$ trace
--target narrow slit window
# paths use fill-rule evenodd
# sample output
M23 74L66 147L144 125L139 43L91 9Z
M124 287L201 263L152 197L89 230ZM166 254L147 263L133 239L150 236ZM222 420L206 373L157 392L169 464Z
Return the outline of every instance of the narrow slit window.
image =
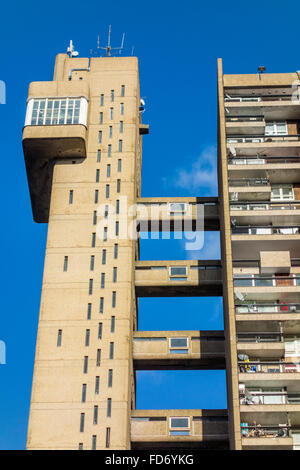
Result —
M111 102L114 102L114 90L111 90L110 97Z
M114 342L110 342L109 355L109 359L113 359L114 357Z
M101 360L101 349L97 349L96 365L98 367L100 366Z
M120 172L121 172L122 168L122 160L120 159L118 159L118 164L117 171Z
M123 121L120 121L120 128L119 132L122 133L123 133L124 124Z
M78 450L83 450L83 443L79 443L78 448Z
M115 308L116 306L116 291L113 291L112 294L112 308Z
M100 179L100 170L98 169L96 169L96 182L98 183Z
M116 221L115 228L115 235L118 236L119 236L119 221Z
M100 106L104 106L104 94L101 94L100 97Z
M111 428L106 428L106 448L110 448L110 442Z
M115 331L115 316L112 316L111 319L111 333L114 333Z
M113 120L113 112L114 110L112 106L110 109L110 120Z
M120 103L120 114L123 115L124 115L124 103Z
M117 267L113 267L113 282L116 283L117 281Z
M118 148L119 153L120 152L124 151L123 150L123 142L120 138Z
M92 450L96 450L97 449L96 440L97 442L97 437L98 436L94 435L92 437Z
M102 264L105 265L106 263L106 249L103 249L102 252Z
M111 175L111 166L109 163L107 166L107 177L109 178Z
M108 183L106 186L106 198L109 198L110 192L110 188Z
M108 374L108 387L110 388L112 387L113 379L113 370L111 369L109 369Z
M121 180L119 179L117 179L117 193L120 193L121 189Z
M107 236L108 228L106 227L104 227L103 237L103 241L106 242L107 240Z
M112 138L113 134L113 130L112 126L109 126L109 138Z
M116 214L119 214L120 212L120 201L118 200L116 200Z
M68 269L68 256L65 256L64 259L63 271L66 272Z
M99 131L98 134L98 142L101 143L102 143L102 131Z
M92 295L93 291L93 279L90 279L89 282L89 295Z
M62 343L62 330L60 329L58 330L57 341L57 347L61 347Z
M96 239L96 233L92 233L92 241L91 246L94 247L95 247Z
M91 315L92 305L91 303L88 303L87 314L87 319L89 320L91 319Z
M111 417L112 401L111 397L110 399L109 397L107 400L107 417Z
M103 124L103 112L100 112L99 117L99 124Z
M121 85L121 97L124 97L125 95L125 85Z
M93 420L93 424L95 424L93 425L98 424L98 407L96 404L94 407Z
M98 339L100 339L101 341L102 337L103 325L102 322L98 324Z
M84 358L84 362L83 373L85 373L85 375L88 371L88 356L85 356Z
M109 210L109 206L107 205L105 205L104 218L107 219L108 218Z
M91 255L90 262L90 271L94 271L95 261L95 256L93 255Z
M80 432L84 432L84 427L85 417L85 413L81 413L80 418Z
M103 314L104 310L104 297L102 297L100 298L99 313L102 314Z
M86 329L85 340L85 345L86 347L89 346L90 342L90 329Z
M96 376L95 379L95 394L98 395L100 390L100 376Z
M100 286L101 288L105 288L105 273L101 273L101 281Z
M73 204L73 192L74 194L73 190L70 190L69 193L69 204Z
M110 143L108 146L108 157L111 157L111 151L112 147Z
M117 259L118 257L118 244L114 244L114 259Z
M99 148L97 151L97 162L100 163L101 161L101 151Z
M98 203L99 199L99 190L95 190L95 192L94 203Z
M84 384L82 386L82 400L81 400L83 403L86 402L86 394L87 386L88 385Z

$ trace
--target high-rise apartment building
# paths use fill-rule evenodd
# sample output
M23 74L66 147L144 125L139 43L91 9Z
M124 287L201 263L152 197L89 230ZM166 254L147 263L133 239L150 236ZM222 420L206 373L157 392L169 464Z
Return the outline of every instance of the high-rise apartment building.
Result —
M158 448L263 449L292 449L300 445L300 380L300 345L300 261L299 245L300 211L300 170L298 74L223 75L221 60L218 64L218 148L219 198L141 198L142 139L149 129L142 119L137 58L132 57L76 58L60 53L56 59L53 81L30 83L23 143L34 221L49 222L27 444L27 449L154 449ZM167 369L226 369L229 410L135 410L136 371ZM164 331L138 331L138 297L223 296L225 331L186 331ZM221 230L221 261L140 261L138 231L180 231L188 228L195 230Z

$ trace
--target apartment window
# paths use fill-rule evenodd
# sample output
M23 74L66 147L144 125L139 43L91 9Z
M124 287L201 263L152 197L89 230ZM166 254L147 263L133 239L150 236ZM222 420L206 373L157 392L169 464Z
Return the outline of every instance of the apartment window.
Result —
M96 225L97 223L97 211L94 211L93 214L93 225Z
M104 308L104 297L102 297L100 298L99 313L102 314L103 314Z
M97 151L97 162L100 163L101 161L101 151L99 148Z
M112 387L113 377L113 370L111 369L109 369L108 374L108 387L110 388Z
M118 244L114 244L114 259L117 259L118 257Z
M98 142L101 143L102 143L102 131L99 131L98 134Z
M119 179L117 179L117 193L120 193L121 189L121 180Z
M110 143L108 146L108 157L111 157L111 151L112 147Z
M107 417L111 417L111 412L112 400L113 399L109 398L107 400Z
M88 303L87 314L87 319L90 320L91 318L91 312L92 304L90 303Z
M100 97L100 106L104 106L104 94L101 94Z
M79 443L78 448L78 450L83 450L83 443Z
M115 316L112 316L111 319L111 333L114 333L115 331Z
M103 112L100 112L99 117L99 124L103 124Z
M109 163L107 166L107 177L110 177L111 175L111 166Z
M120 202L118 199L116 202L116 214L119 214L120 210Z
M120 114L123 115L124 115L124 103L120 103Z
M98 423L98 407L96 404L94 407L93 419L93 423L94 425Z
M102 322L98 324L98 339L100 339L101 341L102 337L103 325Z
M96 182L98 183L100 179L100 170L98 169L96 169Z
M70 190L69 193L69 204L73 204L73 190Z
M80 418L80 432L84 432L84 425L85 417L85 413L81 413Z
M111 106L110 111L110 120L113 120L113 112L114 110Z
M112 138L113 130L112 126L109 126L109 138Z
M294 200L294 198L293 185L272 185L271 190L271 200Z
M107 236L108 228L106 227L104 227L103 237L103 241L106 242L107 240Z
M93 279L90 279L89 282L89 295L92 295L93 291Z
M92 233L92 241L91 246L94 247L95 247L96 237L96 233Z
M122 166L122 160L120 159L118 159L118 163L117 170L119 172L121 172Z
M124 141L120 140L119 141L118 151L121 152L123 151L123 142Z
M169 343L170 350L171 349L177 348L180 349L182 348L187 349L188 347L188 338L170 338Z
M117 282L117 267L114 267L113 270L113 281L114 283Z
M85 345L86 347L89 346L90 342L90 330L88 329L86 329L85 340Z
M101 273L101 283L100 287L103 288L105 287L105 273Z
M90 271L94 271L95 260L95 256L93 254L90 259Z
M94 201L96 203L98 203L99 197L99 190L95 190L95 194Z
M106 198L109 198L110 192L110 188L108 183L106 186Z
M95 381L95 394L98 395L100 390L100 377L98 376L96 376Z
M98 436L94 435L92 437L92 450L96 450L96 441L97 437Z
M288 133L287 122L266 122L265 131L265 135L287 135Z
M62 330L60 329L58 330L57 341L57 347L61 347L62 341Z
M86 402L86 394L87 386L88 385L84 384L82 386L82 400L80 401L85 402Z
M113 291L112 294L112 308L115 308L116 306L116 291Z
M187 267L185 266L174 266L169 268L169 273L170 277L183 276L187 276Z
M65 98L55 99L51 98L35 99L30 99L28 103L26 115L25 125L58 125L81 124L86 125L87 111L88 104L86 98L82 97L80 98Z
M123 127L123 121L120 121L120 128L119 132L122 133L123 133L123 129L124 125Z
M109 355L109 359L113 359L114 357L114 342L110 342Z
M64 259L63 271L66 272L68 269L68 256L65 256Z
M124 97L125 95L125 85L121 85L121 97Z
M109 448L110 446L110 428L106 428L106 448Z
M96 365L98 367L100 366L101 358L101 349L97 349Z
M120 222L116 221L115 228L115 235L118 236L119 236L119 223Z
M85 356L84 359L83 373L87 373L88 371L88 356Z
M114 90L111 90L110 97L111 102L114 102Z
M170 418L170 429L183 428L190 428L190 422L189 418L181 417L174 417Z
M105 205L104 218L107 219L108 217L109 210L109 206L107 205Z

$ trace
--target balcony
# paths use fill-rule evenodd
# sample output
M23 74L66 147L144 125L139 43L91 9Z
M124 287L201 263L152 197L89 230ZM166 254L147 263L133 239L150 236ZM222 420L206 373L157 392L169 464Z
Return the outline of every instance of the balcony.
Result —
M137 215L139 231L172 231L195 230L219 230L219 221L218 198L198 198L139 198L137 202Z
M218 296L222 295L222 274L220 261L185 261L140 261L136 262L135 277L136 295L140 297L161 297L184 296Z
M131 427L132 450L159 449L172 449L176 448L190 449L188 448L224 449L228 448L228 419L226 410L132 410Z
M283 322L284 326L284 331L291 333L293 330L298 333L300 332L300 303L255 303L248 303L246 300L245 303L240 305L236 304L235 308L237 325L246 324L251 328L251 323L263 322L269 324L279 322Z
M274 201L270 202L262 201L248 201L242 202L230 201L230 215L234 221L234 225L255 225L260 226L273 225L283 226L281 225L289 226L300 225L300 201Z
M256 134L260 134L265 135L265 121L263 116L234 116L226 115L226 132L227 136L238 134L251 135Z
M142 331L140 332L135 332L133 338L133 357L135 369L142 370L147 370L164 369L168 370L177 369L225 369L225 358L224 335L224 331Z
M233 135L227 138L227 148L230 150L233 146L237 155L244 155L246 156L256 154L262 154L266 153L272 156L281 156L298 155L300 150L300 134L276 135L256 135L243 136L239 135Z
M253 425L247 422L241 422L242 442L242 450L293 450L293 441L291 427L287 424L269 424L260 425L252 421ZM286 419L286 412L285 414L285 421Z
M34 220L38 222L48 222L53 169L57 161L67 164L74 164L82 162L86 157L86 135L87 99L82 97L77 98L30 98L28 102L25 124L23 131L23 147Z
M260 154L254 151L252 155L241 154L235 157L231 156L228 159L228 171L230 179L257 178L268 178L272 184L299 183L300 179L300 156L289 154L287 157L282 155L278 156L270 155L270 151L265 151Z
M286 302L299 302L300 286L300 275L296 273L291 273L291 275L281 274L270 275L266 274L262 275L244 273L239 275L235 274L233 283L235 292L242 292L247 301L276 301L279 299Z

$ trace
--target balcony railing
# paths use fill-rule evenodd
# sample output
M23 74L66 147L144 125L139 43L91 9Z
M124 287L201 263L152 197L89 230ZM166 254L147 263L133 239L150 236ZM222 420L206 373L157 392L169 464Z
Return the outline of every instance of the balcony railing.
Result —
M233 281L234 287L273 287L300 286L300 275L283 275L277 276L271 275L261 276L251 275L246 274L244 275L233 275ZM283 283L282 281L287 281Z
M247 304L235 305L236 314L247 314L251 313L256 314L271 314L278 313L282 314L295 313L295 314L300 313L300 304L294 303L269 303L257 304L253 303L251 304Z
M286 391L280 392L271 392L273 391L267 392L262 391L260 392L255 392L251 390L246 389L245 392L240 394L240 405L267 405L272 404L270 405L283 404L300 404L300 394L295 394L289 395Z
M264 121L264 117L262 116L226 116L226 122L260 122Z
M251 165L274 164L282 164L300 163L300 157L295 155L296 156L286 156L288 157L280 156L266 156L262 158L256 155L252 156L237 156L233 157L231 154L228 158L228 165Z
M243 203L236 201L230 201L230 210L248 211L275 210L293 210L300 209L300 201L296 200L292 202L276 201L269 202L267 203L263 201L247 202Z
M252 260L235 259L233 262L234 267L260 267L260 260L256 259ZM292 258L291 261L291 266L295 267L299 267L300 265L300 259L298 258ZM247 276L247 274L244 275ZM248 276L251 277L251 275Z
M229 178L228 180L230 188L231 187L242 187L261 186L270 186L270 183L268 178L247 178L235 179Z
M284 338L282 333L276 333L254 332L250 332L248 333L238 333L237 336L237 342L240 343L280 343L284 341Z
M239 373L269 373L267 374L274 373L300 373L300 362L291 362L269 361L248 361L250 362L238 361Z
M280 425L282 426L274 425L275 426L270 425L266 426L257 424L258 425L248 425L248 423L241 423L241 432L242 438L259 438L263 437L284 438L290 437L290 431L291 427L288 425Z
M294 235L300 233L300 226L296 225L290 226L285 226L255 225L244 225L246 226L238 225L240 226L234 225L236 226L232 226L232 231L231 229L233 235L245 234L260 235L267 235L271 234L282 235Z
M277 101L291 101L291 103L300 104L298 103L299 97L297 93L293 94L286 94L268 95L246 96L234 96L226 95L225 100L224 98L225 104L229 102L244 102Z
M299 141L300 139L300 134L287 134L283 135L252 135L246 136L236 135L232 135L226 139L228 144L229 143L231 144L236 143L262 143L288 141Z

